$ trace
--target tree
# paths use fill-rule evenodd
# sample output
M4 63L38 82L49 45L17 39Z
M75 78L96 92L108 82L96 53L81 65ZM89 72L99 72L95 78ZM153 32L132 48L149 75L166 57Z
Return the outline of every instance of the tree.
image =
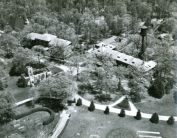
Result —
M130 96L132 101L135 102L140 102L141 101L141 97L140 94L141 90L138 86L134 86L136 87L131 88L129 95ZM137 85L138 85L138 84L137 83Z
M155 78L154 81L151 82L151 86L148 89L148 93L152 96L156 98L160 98L163 97L164 94L168 94L170 93L175 81L175 74L171 72L176 69L175 68L174 56L173 52L171 52L170 42L166 40L162 40L159 45L158 43L156 46L155 54L155 58L157 58L157 63L158 63L155 69L153 76Z
M150 123L151 122L156 124L159 123L159 117L157 113L153 113L150 119Z
M65 61L71 54L71 49L68 48L64 46L60 45L61 46L54 46L51 48L50 49L50 59L59 63L63 63L61 64L65 63Z
M31 62L35 61L34 56L35 58L35 54L30 50L26 48L25 48L20 47L16 49L15 52L14 57L12 62L12 66L9 72L9 75L12 76L20 76L21 74L25 74L26 72L26 64Z
M0 123L3 124L4 124L11 121L12 120L13 120L15 115L11 107L12 107L12 98L10 94L11 93L5 92L6 93L2 92L4 93L0 93Z
M5 57L8 58L12 58L13 56L14 51L15 53L15 49L17 49L19 45L19 42L17 38L10 34L4 34L1 36L0 43L0 48L6 52Z
M170 116L168 120L167 119L167 124L172 125L175 123L175 120L173 116Z
M125 115L125 110L123 109L121 109L120 113L117 115L120 117L125 117L126 113Z
M134 118L138 120L141 120L141 112L142 111L138 110L136 116Z
M23 88L27 87L27 81L24 76L25 75L20 75L22 76L18 79L17 84L17 86Z
M80 97L77 101L76 106L81 106L82 104L82 99Z
M162 98L165 93L165 89L164 86L165 88L164 84L165 86L164 82L164 80L163 82L160 78L156 78L158 79L155 79L152 85L148 88L148 92L150 96L152 96L156 98L160 98L158 99Z
M26 70L25 66L23 64L17 65L19 64L13 64L13 65L10 70L9 73L10 76L20 76L21 74L25 74L25 70Z
M0 90L4 90L4 88L2 80L0 80Z
M121 92L122 94L126 94L124 89L121 83L122 80L126 78L125 77L128 73L129 72L127 68L120 65L117 65L117 66L113 68L115 74L118 82L117 87L117 91Z
M92 112L95 110L95 106L93 101L91 101L90 106L88 108L89 111Z
M8 85L7 84L7 74L2 66L1 68L0 66L0 90L4 90Z
M107 105L104 112L104 114L109 114L109 107Z
M31 95L35 96L38 100L37 102L41 103L41 104L50 108L54 110L55 111L57 111L64 107L64 106L67 101L67 99L71 97L74 92L72 90L71 92L71 87L73 87L72 82L70 81L68 77L63 74L59 74L58 76L54 77L49 77L45 80L40 83L38 87L33 88L30 92Z

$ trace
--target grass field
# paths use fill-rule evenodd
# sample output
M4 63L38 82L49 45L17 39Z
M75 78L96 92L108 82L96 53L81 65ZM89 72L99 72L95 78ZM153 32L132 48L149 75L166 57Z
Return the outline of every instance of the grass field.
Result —
M47 138L48 136L53 130L56 126L56 125L59 120L59 114L55 114L55 118L54 121L49 124L44 126L43 124L42 126L43 121L49 118L49 114L45 112L38 112L31 114L27 116L17 120L15 120L5 125L1 126L0 127L0 138L5 138L8 136L13 138L17 138L12 136L12 135L17 134L21 137L16 137L19 138ZM22 113L32 108L26 107L25 105L15 109L15 111L17 114Z
M30 87L22 88L17 87L16 83L18 79L18 77L9 77L8 80L8 87L4 90L10 92L12 94L16 101L17 102L28 98L28 92L30 89Z
M166 122L161 122L158 124L154 124L150 123L148 119L143 119L139 121L136 120L132 117L119 118L117 114L104 115L102 111L88 112L86 107L76 107L77 112L73 112L71 116L71 118L68 125L65 130L61 138L137 138L136 133L138 130L145 131L156 131L160 132L162 137L165 138L175 138L177 137L177 133L176 131L177 125L171 126L167 125Z
M136 103L135 106L143 112L150 113L152 113L157 112L158 114L165 115L176 115L177 117L177 104L175 104L172 93L171 95L167 95L162 98L163 99L158 99L154 100L141 103Z

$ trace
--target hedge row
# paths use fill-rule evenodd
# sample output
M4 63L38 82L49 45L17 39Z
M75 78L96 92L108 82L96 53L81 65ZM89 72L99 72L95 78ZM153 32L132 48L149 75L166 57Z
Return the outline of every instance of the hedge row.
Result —
M50 117L43 122L43 125L47 125L53 121L55 116L54 112L50 109L45 107L36 107L38 108L31 109L31 110L21 114L15 115L15 119L17 120L27 116L36 112L42 112L40 111L48 112L50 115Z
M159 123L159 117L157 113L153 113L150 119L148 120L151 122L156 124ZM175 123L175 120L173 116L170 116L168 120L167 119L167 124L172 125ZM136 116L133 117L137 120L141 120L142 119L141 112L142 111L138 110ZM95 110L95 106L93 101L91 101L90 106L88 108L89 111L92 112ZM117 115L120 117L124 117L126 116L125 111L124 109L121 109L120 113ZM79 98L76 103L76 106L81 106L82 104L82 99ZM109 108L107 105L104 111L104 114L108 115L110 112Z

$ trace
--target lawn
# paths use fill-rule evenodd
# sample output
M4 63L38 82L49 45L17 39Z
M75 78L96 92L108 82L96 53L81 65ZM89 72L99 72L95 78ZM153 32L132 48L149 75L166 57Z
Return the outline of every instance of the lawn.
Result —
M22 88L17 87L16 83L18 79L18 77L9 77L7 81L8 81L8 87L4 90L10 92L14 97L16 102L23 100L28 98L28 92L30 89L30 87Z
M43 126L42 124L44 121L44 120L48 119L49 115L48 113L44 112L37 112L22 118L18 120L15 120L11 122L6 125L2 126L0 126L0 138L4 138L7 136L11 136L15 134L18 134L20 137L25 138L40 138L38 137L44 138L48 138L48 135L52 132L56 125L59 119L59 114L56 114L53 122L47 125ZM26 107L25 105L15 109L16 113L24 113L22 112L27 111L32 108L28 107Z
M158 124L154 124L150 123L148 119L143 119L139 121L136 120L132 117L119 118L117 114L104 115L102 111L88 112L86 107L76 107L76 112L72 112L71 118L61 138L137 138L136 133L136 131L140 130L147 131L156 131L160 132L162 137L165 138L173 138L177 137L176 130L177 125L171 126L167 125L166 122L161 122Z
M166 95L161 99L148 100L148 101L140 103L136 103L135 106L143 112L150 113L152 113L157 112L158 114L165 115L177 115L177 104L175 104L172 93L171 95Z

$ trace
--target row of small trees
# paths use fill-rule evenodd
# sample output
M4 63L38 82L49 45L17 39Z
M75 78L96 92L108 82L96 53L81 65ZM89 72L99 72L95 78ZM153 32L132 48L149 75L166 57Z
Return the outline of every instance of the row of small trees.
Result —
M159 124L159 115L157 113L153 113L150 119L149 118L150 122L157 124L158 122ZM172 125L174 124L175 120L173 116L170 116L168 120L167 119L167 124ZM95 110L95 106L93 100L90 104L90 106L88 108L89 111L92 112ZM136 120L140 120L142 119L141 112L142 111L138 110L136 116L134 117ZM126 116L125 111L124 109L121 109L120 113L117 115L120 117L124 117ZM104 114L108 115L110 113L109 108L107 105L104 111ZM76 106L81 106L82 104L82 99L79 98L76 103Z

